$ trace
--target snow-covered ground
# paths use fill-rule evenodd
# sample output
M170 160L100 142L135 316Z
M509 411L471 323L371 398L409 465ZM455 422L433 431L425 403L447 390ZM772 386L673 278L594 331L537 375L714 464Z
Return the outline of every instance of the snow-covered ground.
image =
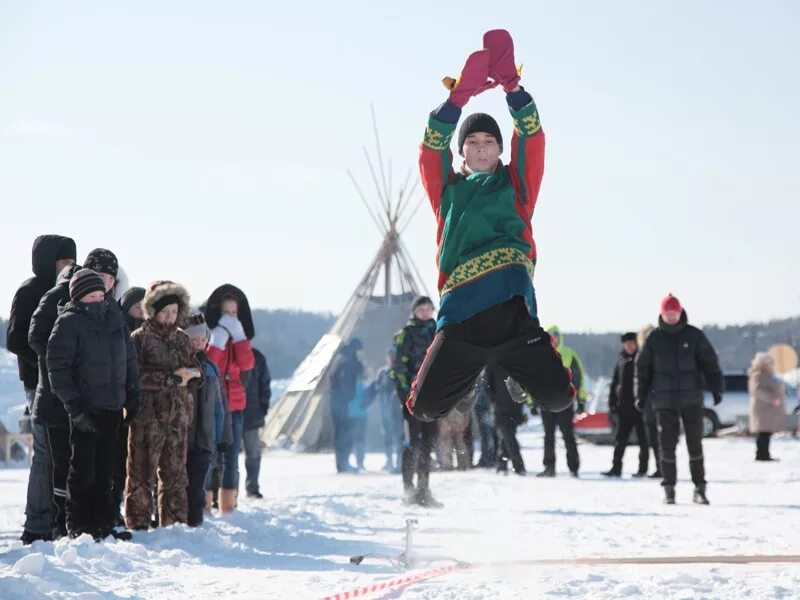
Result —
M544 558L673 556L736 554L800 554L800 442L786 437L774 441L774 454L782 459L780 463L754 463L754 444L748 439L717 439L706 442L710 507L691 505L685 451L681 448L678 506L662 506L660 486L651 480L605 481L598 473L609 466L611 448L581 444L583 477L577 481L563 474L563 451L559 448L562 473L556 480L499 476L489 471L432 475L433 490L446 507L442 510L408 509L399 503L400 477L376 473L335 476L332 455L266 454L261 472L262 489L268 498L261 502L242 500L240 512L226 518L212 517L197 531L180 526L134 535L133 542L60 541L23 548L17 540L22 522L27 471L21 468L0 470L0 599L77 598L316 598L397 577L399 572L387 564L369 560L360 566L349 565L349 556L362 553L398 554L402 548L406 517L419 520L415 543L419 555L495 564L451 573L373 597L387 599L600 598L800 598L800 564L749 565L593 566L530 566L520 561ZM529 470L539 467L542 439L537 421L521 436ZM370 455L366 466L377 471L382 465L382 456ZM635 451L629 450L627 468L632 469Z

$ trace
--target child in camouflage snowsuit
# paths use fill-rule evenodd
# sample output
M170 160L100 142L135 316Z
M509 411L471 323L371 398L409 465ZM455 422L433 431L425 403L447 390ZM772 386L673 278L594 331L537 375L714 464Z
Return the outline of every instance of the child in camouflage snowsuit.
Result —
M131 335L138 354L141 379L141 410L138 419L131 425L129 439L128 474L125 496L125 513L127 526L134 529L147 529L151 523L151 493L158 475L158 512L160 526L187 521L187 441L189 425L193 415L193 402L189 386L196 387L202 383L202 375L189 337L177 328L189 314L189 296L181 285L168 281L158 281L150 286L143 301L143 307L148 320Z

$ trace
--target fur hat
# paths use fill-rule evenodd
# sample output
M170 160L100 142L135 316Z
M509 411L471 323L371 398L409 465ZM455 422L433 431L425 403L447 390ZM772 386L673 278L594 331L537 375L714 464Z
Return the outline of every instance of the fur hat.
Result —
M151 319L166 306L173 303L177 303L179 307L178 322L182 322L188 317L190 308L190 298L185 288L181 284L166 280L160 280L150 284L145 294L142 304L144 310L147 317Z

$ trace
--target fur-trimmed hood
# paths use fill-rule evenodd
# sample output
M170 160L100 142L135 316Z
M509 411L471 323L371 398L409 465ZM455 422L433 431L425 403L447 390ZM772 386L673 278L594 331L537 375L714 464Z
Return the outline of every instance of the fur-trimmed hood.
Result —
M254 324L250 307L247 297L242 290L231 284L223 284L213 291L208 300L200 307L204 315L209 328L213 328L218 325L221 314L221 305L226 297L232 297L237 301L238 307L238 318L244 328L245 334L248 340L252 340L255 336Z
M142 304L145 313L149 319L153 319L156 313L154 305L157 301L166 296L173 295L179 297L179 312L177 322L179 324L184 323L190 312L190 298L186 289L180 284L170 281L161 280L151 283L145 294Z

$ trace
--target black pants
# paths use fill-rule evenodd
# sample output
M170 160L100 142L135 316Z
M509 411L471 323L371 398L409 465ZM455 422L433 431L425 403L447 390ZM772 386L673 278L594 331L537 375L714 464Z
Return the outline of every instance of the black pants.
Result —
M438 423L419 421L404 411L406 431L402 456L402 475L404 487L408 489L414 487L413 475L417 474L417 488L422 491L429 488L429 476L431 464L431 455L436 443L438 431Z
M66 535L66 511L67 483L71 456L70 433L69 428L47 427L46 430L52 465L53 491L53 503L55 507L55 526L57 535Z
M108 411L102 410L91 413L97 427L97 432L85 433L72 427L70 433L71 457L67 481L66 520L67 528L71 536L86 532L95 535L112 526L115 512L112 513L113 480L116 463L116 451L122 411Z
M526 471L519 444L516 435L518 426L516 419L499 413L496 417L496 427L498 440L500 447L500 451L498 455L498 468L504 471L507 467L507 462L510 461L515 472L522 473Z
M472 389L479 374L486 365L497 364L503 369L534 398L539 406L548 410L561 411L571 405L574 392L569 372L564 368L561 359L551 345L549 335L541 328L538 319L531 317L522 298L516 298L490 308L461 323L446 326L436 334L413 384L407 405L415 417L424 421L440 420Z
M496 433L492 424L493 419L489 410L476 411L476 415L480 435L481 455L478 464L480 466L489 467L494 465L496 461L496 446L495 441Z
M618 414L618 428L615 442L612 469L621 473L623 458L631 433L635 428L639 449L639 462L638 473L647 473L649 458L648 438L642 416L638 415Z
M124 494L127 475L128 439L129 427L121 424L117 444L117 448L116 461L114 475L114 489L113 498L114 508L119 511L124 499Z
M557 413L547 410L541 410L541 417L545 432L544 441L544 456L543 463L545 467L555 467L556 462L555 441L555 435L556 425L560 429L566 449L568 469L573 473L579 470L580 462L574 430L573 420L574 416L574 407Z
M757 434L756 443L756 460L769 460L771 457L769 449L772 433L767 432L761 432Z
M209 470L211 462L211 450L190 450L187 454L187 474L188 478L187 493L188 506L187 519L187 524L192 527L202 525L205 506L205 480Z
M655 420L647 423L647 432L648 442L652 451L654 458L657 473L661 473L660 448L659 443L658 428Z
M703 409L702 405L697 404L684 407L678 410L666 409L656 409L656 415L658 427L661 458L661 469L663 478L662 485L675 485L677 479L676 448L680 433L680 424L682 420L689 457L689 464L692 481L696 485L706 485L702 443L703 421Z

